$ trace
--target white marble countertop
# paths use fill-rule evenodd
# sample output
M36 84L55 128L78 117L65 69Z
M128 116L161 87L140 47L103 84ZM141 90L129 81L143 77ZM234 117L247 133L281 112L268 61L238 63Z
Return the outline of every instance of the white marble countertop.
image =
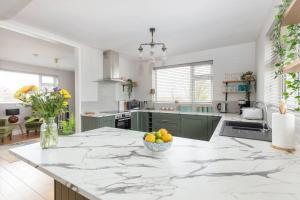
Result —
M66 137L60 137L58 147L51 149L41 150L38 143L12 149L13 153L26 162L88 198L92 200L130 200L134 199L145 200L180 200L184 199L195 200L201 199L210 200L251 200L255 199L264 200L290 200L300 199L300 155L298 150L293 155L274 150L270 147L270 143L252 140L231 138L218 136L222 123L219 124L210 142L179 138L175 138L171 149L163 153L152 153L144 148L142 140L143 133L134 131L110 128L103 128ZM222 115L222 120L241 120L238 115Z

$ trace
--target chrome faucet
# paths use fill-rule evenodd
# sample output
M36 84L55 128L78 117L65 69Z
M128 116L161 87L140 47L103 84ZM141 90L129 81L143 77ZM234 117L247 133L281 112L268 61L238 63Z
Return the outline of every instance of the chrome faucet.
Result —
M262 110L263 108L263 121L262 123L263 129L264 131L266 126L266 129L269 129L268 122L268 116L267 118L268 112L268 108L266 104L267 103L265 103L261 101L256 101L254 105L256 106L254 107L259 107L256 105L261 105L263 106Z

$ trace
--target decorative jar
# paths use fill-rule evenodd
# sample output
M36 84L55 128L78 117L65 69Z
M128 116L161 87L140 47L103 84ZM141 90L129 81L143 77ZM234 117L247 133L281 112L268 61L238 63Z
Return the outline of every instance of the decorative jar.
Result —
M58 144L58 129L56 121L55 123L55 118L48 118L50 119L45 119L40 129L40 147L44 149L54 147Z

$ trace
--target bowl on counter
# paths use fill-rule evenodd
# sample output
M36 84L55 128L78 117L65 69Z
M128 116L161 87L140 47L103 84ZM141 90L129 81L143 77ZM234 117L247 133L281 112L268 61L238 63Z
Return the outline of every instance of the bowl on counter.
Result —
M148 150L149 150L153 152L163 152L167 150L171 147L173 141L161 143L156 143L148 142L144 140L143 139L144 145Z

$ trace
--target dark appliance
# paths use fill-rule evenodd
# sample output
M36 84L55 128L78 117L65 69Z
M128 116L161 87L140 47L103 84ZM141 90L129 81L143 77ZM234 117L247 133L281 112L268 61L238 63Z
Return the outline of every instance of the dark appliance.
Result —
M8 119L9 123L17 123L19 119L16 115L19 115L20 114L20 110L18 109L6 109L6 116L10 116Z
M127 106L126 105L127 109L128 110L136 110L140 109L141 103L142 102L135 100L131 100L133 101L128 101L126 102Z
M250 101L245 100L241 99L242 100L238 100L238 103L240 107L240 116L242 113L242 111L244 107L250 107Z
M131 129L131 113L129 112L123 112L121 113L117 113L115 116L115 126L116 128L125 129Z

